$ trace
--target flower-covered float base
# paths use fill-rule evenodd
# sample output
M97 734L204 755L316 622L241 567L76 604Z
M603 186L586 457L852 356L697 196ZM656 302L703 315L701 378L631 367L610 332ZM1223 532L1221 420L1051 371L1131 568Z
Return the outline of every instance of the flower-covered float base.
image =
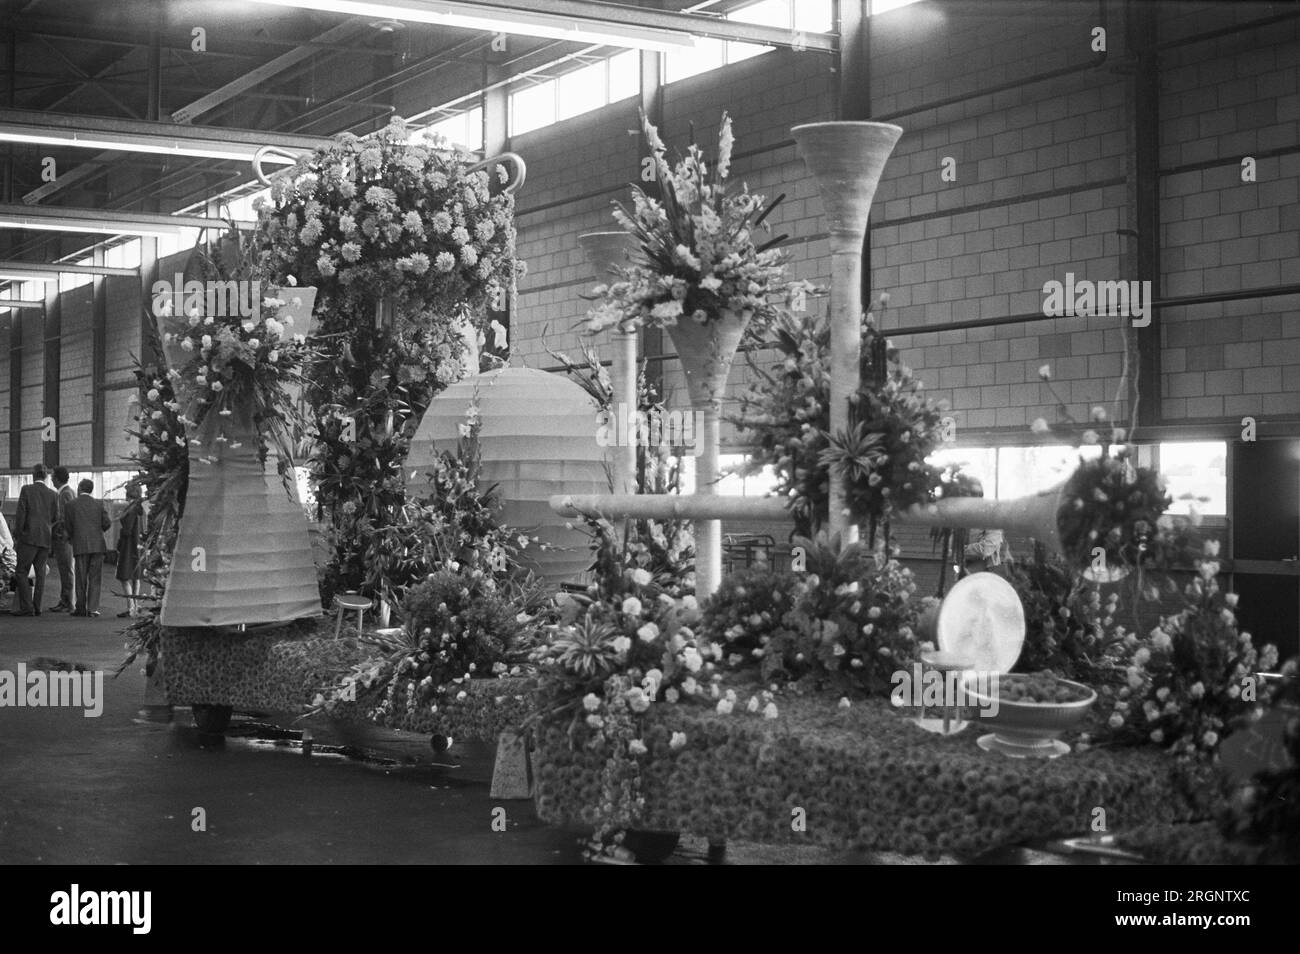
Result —
M363 661L368 655L344 629L344 639L332 639L333 620L327 622L331 636L317 636L317 626L304 624L267 633L214 633L210 630L173 629L165 631L161 638L161 659L168 700L175 705L216 705L241 711L296 713L304 711L326 687L337 685L342 674ZM495 742L501 732L517 727L531 711L524 678L471 680L464 685L465 698L448 698L436 711L411 712L398 705L388 712L343 701L330 706L329 716L345 722L375 724L394 729Z
M641 738L649 751L639 757L642 810L626 827L782 844L815 844L842 849L973 858L996 848L1088 833L1100 807L1109 830L1209 818L1219 801L1218 776L1150 749L1092 749L1050 761L1010 759L977 749L975 727L950 738L924 732L880 700L840 708L823 697L786 699L776 719L668 705L650 721ZM609 751L604 743L591 747L592 731L580 723L571 738L565 726L550 724L539 730L533 759L538 817L552 824L596 825L611 808L604 789Z

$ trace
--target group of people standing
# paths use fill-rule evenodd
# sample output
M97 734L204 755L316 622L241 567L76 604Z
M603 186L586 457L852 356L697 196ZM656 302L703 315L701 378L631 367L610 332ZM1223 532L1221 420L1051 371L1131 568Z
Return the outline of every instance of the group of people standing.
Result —
M100 617L101 578L108 548L105 534L113 525L104 502L94 496L95 486L89 478L80 480L74 493L66 466L53 469L54 487L48 485L46 466L39 464L32 469L33 481L20 490L12 535L0 516L0 559L12 549L18 606L9 613L13 616L41 616L48 560L54 555L60 579L59 601L48 610L83 617ZM128 506L121 516L116 551L117 556L116 579L121 582L128 597L128 608L119 617L135 616L137 610L139 553L142 536L140 486L133 482L127 485Z

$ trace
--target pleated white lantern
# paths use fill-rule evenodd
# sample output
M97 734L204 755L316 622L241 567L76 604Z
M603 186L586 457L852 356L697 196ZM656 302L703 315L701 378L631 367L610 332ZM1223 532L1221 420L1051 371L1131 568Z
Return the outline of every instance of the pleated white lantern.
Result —
M408 487L417 494L427 486L426 473L441 450L455 451L472 403L479 405L481 460L480 485L484 489L495 484L503 507L501 521L559 549L542 551L531 545L521 554L526 563L550 584L585 582L591 557L588 537L582 529L566 529L568 519L554 514L547 502L552 494L609 492L606 450L597 443L597 404L579 385L564 377L534 369L507 367L472 376L443 390L431 403L412 442L405 470Z

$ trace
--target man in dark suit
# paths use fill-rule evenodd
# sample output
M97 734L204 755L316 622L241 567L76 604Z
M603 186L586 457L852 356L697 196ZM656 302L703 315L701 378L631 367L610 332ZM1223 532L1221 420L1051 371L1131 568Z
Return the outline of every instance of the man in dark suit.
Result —
M15 540L18 554L17 583L19 607L11 616L40 615L48 559L52 543L52 528L57 515L58 496L46 483L46 470L42 463L33 468L33 482L20 490L15 523ZM28 572L35 568L34 592L27 578Z
M60 581L59 602L49 611L54 612L72 611L74 603L74 583L73 550L68 532L65 511L77 497L69 483L69 471L64 465L58 465L53 472L53 482L58 497L59 507L53 529L52 548L57 563Z
M71 615L95 617L100 616L99 605L104 556L108 549L104 534L111 528L111 522L104 504L93 497L94 485L90 479L82 479L78 486L78 494L74 502L67 508L66 515L71 543L75 556L76 584L76 608Z

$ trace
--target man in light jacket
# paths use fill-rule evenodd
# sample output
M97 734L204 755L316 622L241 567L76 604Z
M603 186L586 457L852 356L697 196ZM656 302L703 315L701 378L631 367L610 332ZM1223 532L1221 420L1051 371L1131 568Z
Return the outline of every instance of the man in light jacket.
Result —
M76 608L71 615L85 617L98 617L104 556L108 549L104 534L112 525L104 504L93 496L94 484L89 478L79 481L77 498L66 510L70 538L75 557L76 583Z

